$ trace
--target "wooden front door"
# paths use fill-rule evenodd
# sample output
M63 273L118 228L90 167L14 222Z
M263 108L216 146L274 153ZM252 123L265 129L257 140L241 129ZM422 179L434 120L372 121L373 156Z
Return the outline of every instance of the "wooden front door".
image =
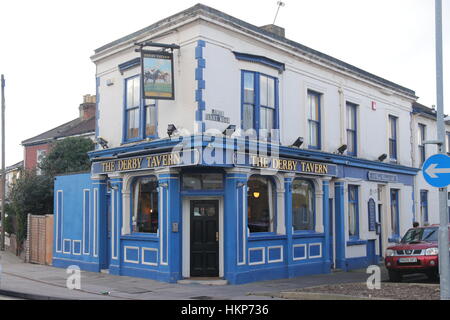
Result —
M215 277L219 276L219 210L219 200L190 200L190 247L191 251L190 258L190 269L191 277Z

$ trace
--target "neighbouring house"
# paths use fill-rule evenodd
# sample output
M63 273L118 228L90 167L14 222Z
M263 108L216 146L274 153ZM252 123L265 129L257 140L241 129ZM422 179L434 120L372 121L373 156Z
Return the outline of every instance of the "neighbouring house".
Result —
M64 267L75 264L86 270L97 271L106 269L113 274L150 278L170 282L191 278L222 278L233 284L330 272L334 269L352 270L378 263L386 247L399 240L415 219L415 181L420 169L412 157L417 142L412 136L414 102L418 99L414 91L286 38L283 29L273 25L258 27L212 8L199 4L97 49L91 59L96 64L97 104L96 136L99 146L89 154L92 162L91 173L57 176L55 183L55 209L53 266Z
M85 95L83 98L83 102L79 107L80 114L79 117L57 127L40 134L32 138L23 141L22 144L24 147L24 168L27 170L36 169L38 174L41 172L38 166L44 155L48 152L51 147L51 144L57 140L63 139L69 137L84 137L94 139L95 137L95 124L96 102L96 95Z

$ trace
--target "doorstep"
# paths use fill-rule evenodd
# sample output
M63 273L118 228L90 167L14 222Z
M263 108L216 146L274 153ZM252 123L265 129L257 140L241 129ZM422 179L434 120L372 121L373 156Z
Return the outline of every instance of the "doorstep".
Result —
M178 280L177 283L180 284L191 284L210 285L215 285L220 286L227 285L228 281L224 279L218 278L212 277L214 278L197 277L199 278L196 277L192 278L187 278L182 280Z

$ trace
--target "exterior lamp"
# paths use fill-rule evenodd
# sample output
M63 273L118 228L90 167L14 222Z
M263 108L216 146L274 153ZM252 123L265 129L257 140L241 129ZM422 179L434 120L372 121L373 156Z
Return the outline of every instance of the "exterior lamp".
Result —
M296 141L293 143L292 147L301 148L299 147L303 144L304 140L303 137L298 137Z
M260 197L260 193L258 192L253 192L253 194L254 198L258 199Z
M343 154L347 149L347 145L346 144L342 144L344 145L340 146L337 150L339 154Z
M170 138L173 134L173 133L177 131L177 130L174 124L169 124L167 130L168 135Z
M381 163L382 162L387 158L387 154L383 154L379 156L378 159Z
M230 136L236 131L236 125L230 125L223 131L223 135Z

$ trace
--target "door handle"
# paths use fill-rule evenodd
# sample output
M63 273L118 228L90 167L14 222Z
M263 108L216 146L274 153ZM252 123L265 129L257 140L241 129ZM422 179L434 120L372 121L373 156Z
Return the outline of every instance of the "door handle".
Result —
M216 232L216 242L220 241L219 240L219 234L220 233Z

